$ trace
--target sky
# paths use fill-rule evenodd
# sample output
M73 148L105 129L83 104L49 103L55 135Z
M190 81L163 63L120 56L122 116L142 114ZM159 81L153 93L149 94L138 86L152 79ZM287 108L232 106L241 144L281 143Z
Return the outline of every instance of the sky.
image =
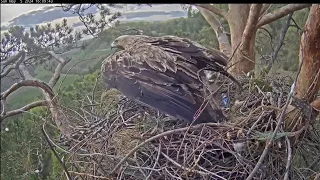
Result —
M33 10L35 10L39 8L42 8L49 5L59 5L57 4L1 4L1 22L3 23L13 19L18 16L22 14L28 13L29 12Z
M27 4L29 5L23 4L1 4L1 21L2 23L11 20L16 17L22 14L24 14L30 11L35 10L39 8L42 8L49 5L47 4Z

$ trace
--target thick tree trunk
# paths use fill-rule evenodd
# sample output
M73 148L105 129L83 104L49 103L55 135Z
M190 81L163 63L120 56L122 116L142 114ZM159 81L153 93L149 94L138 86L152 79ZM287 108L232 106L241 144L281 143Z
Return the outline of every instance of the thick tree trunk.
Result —
M314 4L311 8L309 16L304 28L304 32L301 38L299 60L301 64L303 58L303 64L297 81L297 85L295 91L295 97L299 98L307 102L312 104L315 109L317 109L319 105L319 98L317 101L315 95L319 92L320 86L320 4ZM296 123L299 111L295 109L287 114L286 124L288 129L298 128L304 125L304 122L300 123L300 125L296 126Z
M214 5L206 4L198 4L197 7L208 22L214 30L218 38L220 50L230 57L233 56L229 63L229 72L234 75L240 75L248 72L254 69L255 65L255 42L256 32L258 28L264 25L272 22L289 14L293 12L310 6L310 4L291 4L284 6L281 8L269 13L267 13L269 5L255 4L229 4L229 11L227 12L221 9L216 8ZM230 28L231 38L231 49L230 44L226 43L225 39L225 33L220 33L224 31L220 23L214 15L215 14L221 16L227 19Z
M251 4L253 5L245 4L231 4L227 15L227 19L229 23L230 27L231 37L232 51L235 52L233 57L229 63L230 69L229 67L229 72L234 75L238 75L245 74L255 68L255 50L254 52L256 32L257 31L256 27L262 6L262 4Z
M247 73L255 68L255 42L256 33L254 32L248 40L248 44L239 44L241 45L236 46L232 46L234 52L235 50L234 56L229 62L229 66L230 68L228 70L229 73L235 76L239 75L243 75ZM236 50L237 47L239 48Z
M303 65L297 82L296 97L303 99L311 103L315 98L315 94L319 91L320 83L320 24L320 5L316 4L311 7L311 10L308 19L304 28L304 32L301 38L301 41L299 58L300 64L303 57L304 59Z

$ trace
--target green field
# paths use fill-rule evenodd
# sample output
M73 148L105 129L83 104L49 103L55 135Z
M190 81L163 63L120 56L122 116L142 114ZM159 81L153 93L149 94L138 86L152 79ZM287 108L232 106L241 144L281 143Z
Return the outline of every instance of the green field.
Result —
M109 42L104 42L103 39L92 39L87 42L88 44L84 50L80 50L72 51L63 55L63 58L72 57L71 61L65 66L59 80L54 89L56 91L60 88L65 87L69 85L82 75L84 75L96 70L100 69L101 63L104 58L108 56L112 52L109 45ZM23 106L28 103L32 102L36 99L42 99L42 95L41 91L37 88L29 87L19 89L10 96L8 98L8 104L10 109L15 109ZM37 78L45 82L49 82L50 78L51 78L53 73L51 71L45 70L42 66L38 66L35 71L36 77Z
M41 99L42 95L41 91L37 88L31 87L24 87L26 88L21 88L16 91L10 96L8 98L8 104L10 109L15 109L23 106L34 101L36 99ZM61 87L64 87L70 84L80 77L77 75L70 75L62 74L56 86L53 90L57 90L61 83ZM36 77L37 78L45 82L49 81L52 75L52 73L48 71L42 70L38 70Z

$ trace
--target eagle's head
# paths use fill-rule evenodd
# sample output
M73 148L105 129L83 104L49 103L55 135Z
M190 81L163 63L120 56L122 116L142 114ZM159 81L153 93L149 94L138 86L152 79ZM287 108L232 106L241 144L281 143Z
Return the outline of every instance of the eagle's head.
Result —
M111 49L114 48L122 49L123 50L132 45L136 43L142 42L146 42L146 41L150 40L151 37L142 35L124 35L120 36L113 41L111 45Z

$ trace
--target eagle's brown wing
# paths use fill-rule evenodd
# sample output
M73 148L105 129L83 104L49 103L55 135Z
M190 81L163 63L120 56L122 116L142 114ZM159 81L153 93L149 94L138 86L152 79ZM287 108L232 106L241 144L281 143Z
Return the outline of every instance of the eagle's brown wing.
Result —
M209 58L210 60L223 66L227 66L227 61L228 57L223 53L215 49L208 47L202 45L196 42L189 39L177 37L178 36L163 36L157 40L161 40L171 42L181 42L185 44L183 46L196 49L203 52L203 55ZM175 43L171 43L173 44Z
M103 62L102 69L102 75L106 84L111 88L115 88L127 96L175 117L189 121L191 121L203 102L203 90L204 88L198 77L199 68L195 65L196 61L191 58L188 59L178 54L168 52L159 47L141 43L131 49L120 51L109 57ZM218 109L213 109L208 106L196 121L196 123L207 122L217 122L224 119L223 113Z
M240 83L230 74L224 68L227 64L227 56L221 52L212 48L207 48L197 43L185 38L181 38L174 36L163 36L149 42L148 43L154 46L161 47L165 51L176 55L185 58L183 59L190 62L199 69L205 69L211 71L218 72L224 75L229 78L233 81L240 87L241 87Z

